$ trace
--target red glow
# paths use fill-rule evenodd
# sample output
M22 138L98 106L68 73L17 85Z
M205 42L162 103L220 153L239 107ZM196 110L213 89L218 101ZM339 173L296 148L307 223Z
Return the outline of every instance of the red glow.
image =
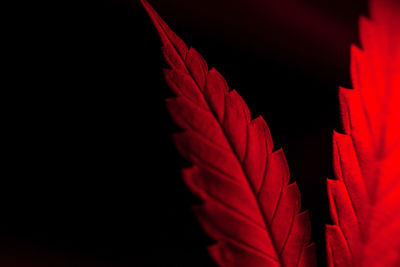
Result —
M360 18L360 27L361 49L353 46L352 51L351 73L354 89L340 89L340 98L345 134L334 134L334 158L337 180L328 180L328 188L334 225L327 225L327 243L328 261L331 266L399 266L400 230L400 128L399 124L400 118L400 5L390 1L371 1L371 19Z

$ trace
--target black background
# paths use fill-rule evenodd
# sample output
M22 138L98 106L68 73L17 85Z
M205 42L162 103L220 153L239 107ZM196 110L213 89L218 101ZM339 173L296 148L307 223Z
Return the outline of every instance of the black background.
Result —
M173 146L171 134L179 129L171 122L163 100L171 95L162 75L162 68L167 67L160 51L160 42L153 26L138 1L113 0L103 2L100 8L80 5L54 6L47 4L24 8L22 15L29 14L11 35L19 38L8 52L11 59L7 67L11 97L7 99L3 130L7 135L4 141L3 175L1 181L0 266L214 266L204 249L211 241L202 232L192 216L190 208L197 200L188 192L180 178L179 169L185 165ZM331 134L333 129L340 130L337 90L338 85L351 87L348 71L350 43L357 43L357 19L360 14L367 14L367 3L363 1L334 1L294 0L276 1L178 0L154 1L153 5L176 33L190 46L194 46L205 58L209 65L219 70L232 88L236 89L248 104L253 116L262 115L270 126L276 148L283 147L287 157L292 176L298 183L302 193L303 207L310 210L319 262L325 264L323 225L330 221L324 179L333 176L331 168Z

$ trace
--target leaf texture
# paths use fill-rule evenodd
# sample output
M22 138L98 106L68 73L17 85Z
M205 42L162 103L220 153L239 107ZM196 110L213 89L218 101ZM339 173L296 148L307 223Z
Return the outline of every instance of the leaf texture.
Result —
M314 246L310 241L311 230L307 211L301 212L300 195L297 185L289 182L289 170L282 150L273 151L273 145L269 129L261 116L251 121L250 112L245 102L235 90L230 91L225 80L217 70L208 68L206 62L196 50L187 46L167 25L146 1L142 1L160 36L163 44L162 51L171 69L165 70L166 81L177 97L167 99L167 107L173 119L184 131L174 135L174 140L180 153L194 165L183 170L183 178L190 189L202 199L202 204L194 208L196 216L204 229L217 242L208 248L210 254L220 266L315 266Z
M400 266L400 104L400 2L387 0L372 0L370 4L370 20L363 17L359 20L360 28L361 49L355 46L351 46L351 76L354 89L339 88L339 97L345 134L334 133L333 137L334 165L336 180L328 179L327 186L333 225L327 225L326 230L328 266Z

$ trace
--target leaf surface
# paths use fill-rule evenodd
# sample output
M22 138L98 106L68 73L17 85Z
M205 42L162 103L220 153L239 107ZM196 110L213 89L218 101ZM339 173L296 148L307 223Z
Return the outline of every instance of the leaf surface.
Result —
M335 132L333 136L334 164L336 180L328 180L327 185L333 224L326 227L328 266L400 266L400 73L400 5L399 1L381 0L372 0L370 4L370 20L363 17L359 21L360 29L361 49L355 46L351 46L351 76L354 89L339 88L339 97L345 134L340 134Z
M173 135L176 145L181 154L194 165L183 170L183 178L190 189L202 199L202 204L195 207L195 213L204 230L217 242L208 248L213 259L221 266L315 266L314 246L310 241L311 230L307 212L301 212L300 195L297 185L289 182L289 172L286 160L282 150L273 151L273 144L268 127L262 117L251 120L250 112L245 102L235 90L230 91L224 78L213 68L209 70L206 62L196 50L187 46L167 25L147 2L141 1L159 33L163 46L162 51L171 69L165 70L166 81L177 97L167 99L167 107L174 120L184 131Z

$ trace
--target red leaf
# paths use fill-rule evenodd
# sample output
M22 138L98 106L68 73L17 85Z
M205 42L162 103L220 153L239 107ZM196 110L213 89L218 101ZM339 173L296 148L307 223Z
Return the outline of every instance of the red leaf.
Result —
M372 0L371 5L371 20L360 18L360 31L362 50L354 46L351 49L351 73L354 90L340 88L339 95L345 134L333 133L334 150L334 167L337 180L328 180L328 192L332 217L334 225L328 225L326 230L328 262L329 266L400 266L400 105L400 2L385 0Z
M236 91L230 91L223 77L214 69L209 70L205 61L193 48L188 49L184 42L170 30L166 24L146 1L142 1L156 28L164 45L163 52L167 61L172 69L164 71L168 83L177 96L166 100L168 108L174 120L185 132L174 134L176 145L182 155L193 163L192 167L183 170L183 177L189 188L203 200L202 205L196 207L195 211L200 223L208 234L218 242L209 248L209 252L217 263L222 266L315 266L314 245L310 243L310 226L307 212L300 212L300 194L295 183L289 184L289 170L282 150L272 151L273 145L269 130L261 116L251 121L250 112L246 104Z

